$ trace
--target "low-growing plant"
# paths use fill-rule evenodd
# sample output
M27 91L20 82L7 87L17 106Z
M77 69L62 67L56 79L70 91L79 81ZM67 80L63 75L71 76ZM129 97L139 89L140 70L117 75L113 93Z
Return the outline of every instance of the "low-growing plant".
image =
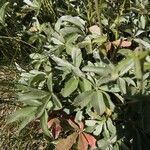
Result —
M149 144L149 137L150 127L148 120L149 108L150 77L149 73L150 67L149 52L146 47L140 45L136 47L133 50L129 49L134 40L138 44L142 40L134 39L127 40L121 39L110 42L107 34L100 34L98 25L90 27L88 32L85 25L85 21L78 17L66 16L62 16L57 22L53 28L49 28L50 34L44 47L45 51L41 54L37 53L30 54L32 61L33 69L28 72L22 69L21 77L18 82L18 101L23 103L23 107L9 117L8 123L19 121L20 125L19 132L31 121L40 120L41 129L52 145L58 150L80 149L85 150L89 148L94 149L138 149L138 147L145 149Z
M150 87L150 59L149 52L150 48L149 33L149 2L145 0L142 2L138 0L125 0L120 2L105 0L96 1L86 0L82 1L70 0L64 1L59 5L57 0L46 1L32 0L25 0L22 10L26 12L25 16L29 13L33 13L33 18L28 22L24 31L25 41L21 40L24 44L36 49L34 53L30 52L31 63L32 67L30 70L25 70L16 65L21 74L17 86L18 91L17 93L18 97L16 102L22 103L22 107L16 111L8 119L8 123L19 122L20 126L17 132L20 132L26 125L32 121L40 122L40 126L39 133L43 132L50 144L51 149L62 150L78 149L80 150L95 149L106 150L119 149L148 150L150 146L150 142L149 138L150 134L149 109L150 105L149 101ZM7 3L2 6L5 7Z

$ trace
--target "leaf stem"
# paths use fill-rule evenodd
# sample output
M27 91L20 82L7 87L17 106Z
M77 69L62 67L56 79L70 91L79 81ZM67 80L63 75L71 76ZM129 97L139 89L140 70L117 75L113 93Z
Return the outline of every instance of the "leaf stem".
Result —
M98 21L101 35L103 34L103 31L101 19L101 10L102 12L101 7L99 9L99 6L102 6L102 0L100 0L100 3L99 0L95 0L95 7Z
M29 46L34 49L38 49L36 47L22 40L18 37L12 37L4 36L0 36L0 39L6 39L15 40L20 42L24 44Z

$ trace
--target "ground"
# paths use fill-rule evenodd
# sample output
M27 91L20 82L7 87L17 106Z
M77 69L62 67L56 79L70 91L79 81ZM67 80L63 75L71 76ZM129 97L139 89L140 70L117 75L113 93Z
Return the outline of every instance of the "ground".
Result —
M13 68L15 67L10 67L2 65L0 67L0 149L3 150L31 150L29 149L36 150L42 150L46 149L46 140L44 140L43 135L38 133L39 129L39 125L36 122L29 125L18 135L17 133L16 135L17 128L17 124L6 125L6 120L8 115L13 112L20 107L19 106L19 105L15 103L16 98L15 93L15 84L17 77L17 73L16 69Z

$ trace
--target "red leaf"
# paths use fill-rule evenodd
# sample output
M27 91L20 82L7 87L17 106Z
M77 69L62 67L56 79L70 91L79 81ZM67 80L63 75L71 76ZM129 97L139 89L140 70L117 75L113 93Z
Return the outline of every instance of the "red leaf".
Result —
M61 125L60 124L60 120L58 118L54 118L50 120L49 120L48 124L48 128L52 128L52 134L55 139L57 139L62 129Z
M92 135L85 133L83 133L88 143L92 149L95 149L96 147L96 140Z
M29 31L34 33L38 31L39 30L35 27L31 27L29 30Z
M73 127L75 130L79 130L79 128L75 122L70 119L68 119L68 122L72 128Z
M51 127L55 121L56 118L52 118L54 119L50 119L47 124L49 129L50 127L51 129Z
M80 128L81 132L82 130L83 132L84 126L83 122L78 122L78 124Z
M118 46L121 47L130 47L132 43L130 42L132 41L119 40L121 39L114 41L113 40L112 44L118 47Z
M94 25L90 27L89 30L92 34L102 35L101 34L100 28L96 25Z
M88 148L88 142L83 134L84 133L80 133L79 135L78 144L78 150L87 150Z
M61 128L60 124L55 124L55 127L53 127L52 132L54 138L57 139L62 130L62 126Z
M108 43L105 43L106 50L109 51L111 49L112 45L112 43L110 42L106 42Z
M70 119L68 119L68 122L74 129L82 132L84 128L84 123L82 122L77 122L77 123L74 121Z
M59 141L55 149L56 150L70 150L74 143L75 143L78 136L78 134L79 133L75 132L70 135L65 139L63 139L59 140Z

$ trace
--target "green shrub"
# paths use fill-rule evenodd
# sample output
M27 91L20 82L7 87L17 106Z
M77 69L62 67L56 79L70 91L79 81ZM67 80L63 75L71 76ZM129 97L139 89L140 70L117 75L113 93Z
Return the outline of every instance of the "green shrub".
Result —
M97 8L93 13L96 19L91 21L86 18L77 16L65 15L60 17L54 26L48 23L44 23L40 24L38 18L33 26L32 31L36 29L40 36L36 37L36 33L30 36L30 39L33 43L41 37L41 45L37 42L38 46L43 49L43 53L34 53L30 54L33 67L30 71L26 71L20 68L21 74L18 84L18 101L23 103L23 107L9 117L8 123L16 121L20 121L20 127L18 131L22 130L29 122L39 119L42 130L45 135L53 146L58 150L80 149L85 150L89 148L106 150L117 149L139 149L147 150L150 144L149 138L150 128L149 116L150 72L149 74L150 66L149 52L150 46L147 33L149 22L149 14L142 12L141 7L147 8L148 1L142 4L136 1L136 5L125 0L123 4L112 2L103 1L100 6L97 2L96 6L88 0L88 8L90 4ZM114 9L119 8L119 12ZM129 19L133 15L133 20ZM98 25L95 24L98 19Z

